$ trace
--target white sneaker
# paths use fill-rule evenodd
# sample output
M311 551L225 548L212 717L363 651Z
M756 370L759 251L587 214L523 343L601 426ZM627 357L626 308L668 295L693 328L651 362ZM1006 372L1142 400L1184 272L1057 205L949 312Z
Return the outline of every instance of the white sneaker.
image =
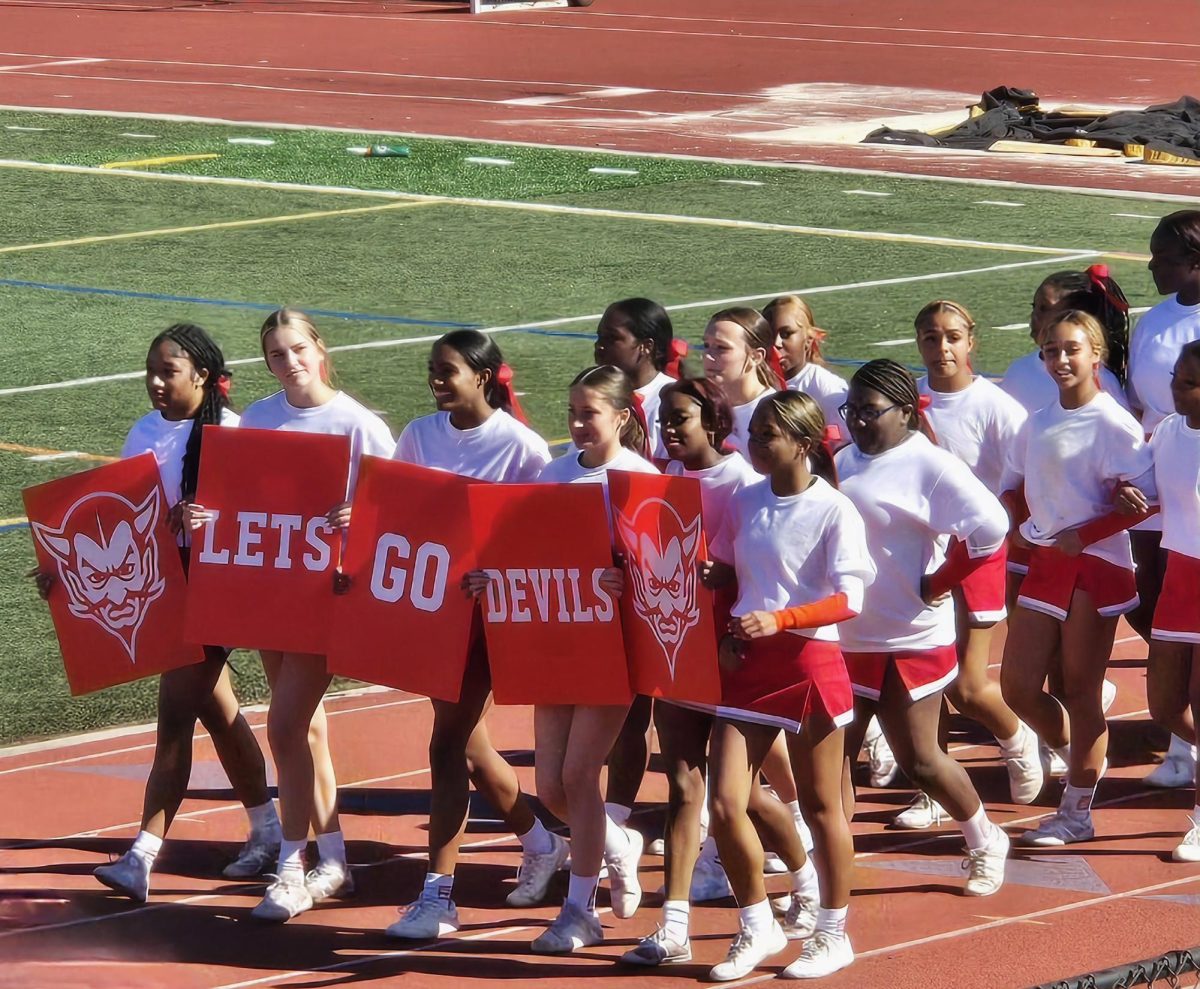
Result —
M782 875L788 871L787 866L779 856L773 852L765 852L763 864L763 875Z
M259 920L275 922L284 922L312 907L314 902L303 881L290 882L276 875L273 883L268 887L261 902L253 909L251 916Z
M661 857L665 855L665 838L655 838L646 846L646 854L648 854Z
M1190 828L1183 838L1180 844L1176 846L1172 853L1172 859L1177 862L1200 862L1200 827L1193 821Z
M557 872L562 869L569 856L570 850L569 843L558 835L550 833L553 845L550 852L539 854L523 852L521 864L517 876L517 886L505 897L508 905L521 908L534 906L540 904L545 900L549 886Z
M620 957L621 963L643 966L653 966L686 963L692 959L689 938L680 943L668 936L664 928L659 927L654 933L642 939L636 946Z
M314 903L318 903L331 898L344 898L354 895L355 885L351 871L347 863L329 860L319 862L317 866L306 874L305 885Z
M388 937L407 940L431 940L453 933L459 929L459 920L456 906L452 900L446 900L433 896L422 896L402 910L401 917L387 928L385 933Z
M779 974L781 978L796 979L820 978L834 973L852 964L855 956L848 935L839 936L829 931L817 931L805 944L800 956Z
M1010 840L1002 828L993 824L993 838L984 848L973 851L969 850L962 866L969 872L964 888L965 895L979 897L992 895L1000 889L1004 881L1006 862L1010 849Z
M1118 689L1115 683L1105 678L1102 685L1102 712L1106 714L1113 704L1117 696Z
M1065 760L1054 750L1039 740L1038 746L1039 750L1039 756L1045 778L1053 777L1060 778L1067 775L1069 768Z
M1090 840L1094 837L1094 826L1090 812L1082 818L1067 814L1060 810L1052 816L1042 821L1036 829L1023 833L1017 840L1021 845L1032 846L1058 846Z
M787 945L787 938L778 923L772 922L771 930L755 935L743 927L734 939L725 960L712 968L710 972L710 979L717 982L731 981L744 977L769 958L783 951Z
M270 872L278 860L281 837L279 833L263 835L251 833L235 860L225 867L222 873L225 878L238 879L253 878Z
M1159 788L1181 788L1194 786L1196 771L1196 749L1172 733L1169 747L1162 763L1142 780L1146 785Z
M614 916L620 919L627 919L633 916L641 902L642 892L638 878L638 866L643 848L644 839L640 832L634 829L623 827L628 839L627 847L618 854L605 857L608 873L611 903Z
M706 843L694 867L690 885L689 898L692 903L697 903L723 899L731 896L732 892L727 876L715 851L715 842L710 845Z
M892 822L892 827L903 830L923 830L944 823L949 817L939 803L922 791L918 791L908 807L896 815Z
M585 912L570 901L564 901L560 914L543 933L531 942L530 949L533 953L559 955L569 954L577 949L602 943L604 939L603 931L598 916L590 912Z
M793 891L787 898L788 904L781 921L781 926L788 940L797 940L807 938L815 931L818 905L813 897L805 896Z
M1021 746L1019 754L1005 757L1006 768L1009 780L1010 794L1014 803L1025 805L1030 804L1036 799L1044 784L1044 774L1039 752L1037 736L1027 725L1021 724Z
M94 877L109 888L137 902L146 902L148 897L150 866L143 857L131 849L115 861L97 868L93 872Z
M899 774L899 768L889 744L881 729L877 718L873 716L869 722L864 739L864 746L867 759L869 775L869 785L874 788L883 788L889 786Z

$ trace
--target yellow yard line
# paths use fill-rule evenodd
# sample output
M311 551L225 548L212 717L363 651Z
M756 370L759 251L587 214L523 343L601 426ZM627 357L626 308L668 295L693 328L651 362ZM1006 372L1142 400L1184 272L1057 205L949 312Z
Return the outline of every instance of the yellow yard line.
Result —
M28 523L28 518L21 516L23 517L18 517L6 519L0 519L0 528L17 525L22 525Z
M438 200L394 202L370 206L287 214L277 216L177 227L164 228L116 234L100 235L37 243L0 247L0 254L16 253L44 249L80 246L109 242L139 239L224 229L231 229L361 214L403 209L435 204Z
M8 452L28 455L51 456L72 452L52 449L33 447L14 443L0 442L0 452ZM80 452L76 454L75 459L104 462L118 461L118 457Z
M128 161L119 161L102 164L99 168L108 169L148 167L193 161L218 159L222 155L215 153L167 156Z
M1150 255L1119 252L1103 252L1102 257L1112 259L1143 262L1149 262Z

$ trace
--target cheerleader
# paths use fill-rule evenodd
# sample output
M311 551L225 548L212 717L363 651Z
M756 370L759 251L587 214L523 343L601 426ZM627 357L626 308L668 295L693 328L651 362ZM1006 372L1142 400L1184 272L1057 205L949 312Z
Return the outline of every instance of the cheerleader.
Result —
M712 740L713 803L711 824L740 910L740 930L725 961L711 969L714 981L738 980L785 947L788 938L807 939L801 956L782 973L787 978L813 978L831 974L854 961L845 925L853 860L852 842L841 799L844 726L853 719L853 693L838 643L836 624L860 613L865 589L875 577L862 520L848 498L835 489L836 476L819 405L809 396L784 391L772 395L757 407L750 426L751 463L767 480L741 490L732 500L729 516L713 550L714 558L732 561L739 591L727 634L721 641L722 703ZM789 813L764 822L792 876L792 902L781 927L773 917L762 880L763 848L746 812L764 758L781 727L785 730L805 815L813 831L818 867L807 860ZM714 564L708 576L710 584L730 575L729 565Z
M836 434L835 449L849 440L843 434L837 410L844 401L848 386L844 379L826 368L820 345L828 336L827 331L816 326L811 308L805 300L795 294L776 297L761 311L771 327L787 389L807 394L818 402L829 429Z
M710 708L659 701L654 705L654 721L669 788L665 832L665 898L659 927L621 957L626 964L657 965L690 961L689 919L706 796L705 771L713 714ZM739 453L722 452L731 424L728 406L718 386L705 379L688 379L668 384L660 394L659 417L664 446L669 458L666 474L695 478L700 484L704 532L714 534L721 530L732 497L745 486L761 479ZM729 895L729 885L714 854L710 859L719 878L718 898Z
M354 889L337 812L337 786L329 746L322 698L331 680L322 655L262 651L261 656L271 689L267 733L277 769L283 833L275 879L251 914L257 919L283 922L328 898L350 895ZM349 436L351 444L351 464L347 498L352 494L362 454L389 457L396 446L386 423L348 395L334 388L332 361L322 337L309 317L300 310L285 308L271 314L261 328L259 341L268 368L280 383L282 390L249 406L242 416L242 427ZM351 514L348 500L331 508L327 520L332 528L347 528ZM318 864L306 874L303 861L311 823L319 853ZM201 506L192 506L189 525L194 529L212 520L211 514Z
M1003 487L1015 493L1023 483L1030 516L1020 527L1018 536L1032 546L1029 571L1024 577L1006 641L1001 677L1003 694L1015 712L1064 758L1070 770L1058 811L1020 839L1024 845L1060 845L1089 839L1095 834L1090 810L1097 783L1104 772L1107 732L1100 693L1119 618L1139 603L1127 528L1139 517L1114 515L1110 503L1114 487L1130 481L1154 498L1151 454L1136 420L1098 387L1097 372L1105 357L1105 337L1099 322L1085 312L1069 311L1056 317L1042 335L1044 363L1059 385L1059 400L1034 413L1011 448ZM1052 661L1061 653L1063 688L1062 704L1041 689Z
M774 335L769 324L757 310L746 308L733 308L720 311L711 317L704 332L704 369L706 377L718 385L731 408L732 428L726 444L732 449L746 453L750 420L757 404L783 385L779 354L774 345Z
M1150 442L1154 460L1154 478L1161 504L1162 546L1168 557L1163 587L1154 615L1147 674L1147 693L1152 717L1179 738L1195 740L1195 726L1200 708L1200 541L1200 492L1196 489L1200 471L1200 340L1184 345L1174 367L1171 389L1175 412L1157 425ZM1200 862L1200 796L1198 792L1189 830L1173 852L1174 861ZM1133 501L1131 507L1141 508L1143 503Z
M917 346L928 375L918 380L918 389L927 405L923 410L940 446L962 460L993 495L999 495L1006 450L1018 434L1027 414L1020 404L987 379L973 375L970 357L976 345L975 323L969 312L958 303L942 300L927 304L915 318ZM982 724L997 740L1006 765L1012 801L1019 804L1030 804L1042 789L1043 777L1036 735L1019 721L1004 701L999 685L987 676L993 627L1005 617L1005 553L1001 551L954 590L959 675L945 690L956 710ZM933 825L943 812L921 793L910 810L902 813L894 823L902 828L915 815L921 826ZM951 552L962 552L961 543L954 542Z
M570 828L571 867L568 894L559 915L530 946L535 953L567 954L579 948L600 943L604 935L594 908L601 862L607 863L613 912L619 919L631 917L642 899L636 871L644 840L638 831L617 824L605 814L599 783L601 770L626 717L628 705L564 705L535 706L535 774L538 796L544 805ZM542 473L541 482L602 484L607 503L609 469L655 474L658 470L644 458L647 437L639 419L631 380L614 366L595 366L579 374L571 385L568 408L570 436L578 451L551 462ZM623 587L623 572L614 566L605 572L601 584L618 597Z
M1147 437L1173 409L1169 374L1182 346L1200 338L1200 210L1184 210L1163 217L1151 238L1149 268L1158 293L1168 297L1141 316L1130 344L1128 384L1129 399ZM1157 597L1163 581L1166 555L1161 551L1161 523L1155 517L1130 532L1141 606L1128 616L1130 623L1145 639L1151 626ZM1162 765L1145 778L1147 784L1162 787L1193 787L1196 775L1196 750L1190 731L1180 735L1172 729L1170 746Z
M1009 841L1003 830L991 822L965 770L938 745L943 689L958 676L954 608L948 593L1002 548L1009 522L1001 504L958 458L931 443L923 433L916 382L903 366L891 360L873 360L854 373L842 412L852 441L835 458L843 490L861 513L878 574L868 589L860 615L839 627L846 664L860 704L859 723L874 709L902 769L917 786L944 807L963 832L968 852L966 895L989 896L1002 886ZM862 741L860 730L847 732L847 770ZM944 537L954 535L966 545L963 552L943 557Z
M145 788L141 827L129 851L116 860L93 871L102 884L136 901L145 902L149 892L149 878L165 836L185 796L191 772L194 728L198 719L208 733L237 799L243 804L250 821L250 835L236 860L223 869L226 878L251 878L275 861L280 839L280 824L267 787L264 759L254 734L240 713L226 664L227 649L205 646L203 663L163 672L159 684L155 754ZM155 457L170 509L169 524L179 535L185 570L189 553L181 533L184 503L195 495L203 427L209 423L235 427L239 420L228 404L229 375L221 349L201 327L176 323L154 338L147 354L145 383L153 409L133 425L120 454L123 458L151 452ZM40 593L45 597L55 578L35 572Z
M523 852L517 887L506 897L510 906L527 907L540 903L553 876L566 863L568 842L545 829L522 794L516 773L493 746L483 717L492 704L490 674L482 628L477 616L460 696L457 702L433 700L434 719L429 748L431 787L428 869L421 894L386 931L388 936L405 939L432 939L459 929L458 914L452 897L455 866L468 815L469 788L472 781L521 842ZM443 336L432 347L427 381L439 411L410 422L400 436L393 459L493 482L524 483L534 482L551 458L547 443L524 423L511 383L513 376L493 338L474 330L457 330Z

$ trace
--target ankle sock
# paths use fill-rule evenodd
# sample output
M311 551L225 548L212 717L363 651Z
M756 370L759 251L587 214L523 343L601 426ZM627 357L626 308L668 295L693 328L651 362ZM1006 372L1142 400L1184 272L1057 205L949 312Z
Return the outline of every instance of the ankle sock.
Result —
M339 830L317 835L316 840L319 856L319 861L334 861L344 865L347 861L344 834Z
M534 823L528 831L521 835L517 836L524 852L535 855L546 854L554 850L553 837L540 820L535 818Z
M281 826L273 800L269 800L263 804L255 807L245 808L250 825L251 834L255 835L279 837L281 833Z
M981 803L976 812L967 821L957 822L963 834L967 846L970 851L976 851L985 847L989 844L993 836L993 826L987 816L986 810Z
M805 897L814 899L819 897L819 886L818 875L812 862L811 858L807 858L801 868L790 873L793 891Z
M596 893L598 885L598 876L584 877L570 873L566 900L586 913L594 913Z
M152 868L163 843L163 838L143 830L138 833L131 847L131 851L145 863L148 869Z
M819 907L817 913L816 930L830 933L840 938L845 936L845 928L848 911L848 906L840 908L829 908Z
M423 899L432 899L447 903L451 902L454 880L455 876L430 872L426 874L421 895Z
M753 935L759 935L767 933L774 922L774 918L769 901L765 899L738 910L742 927Z
M292 841L283 838L280 845L280 850L276 872L280 879L286 882L296 883L303 882L304 872L304 851L307 845L307 839Z
M680 944L686 943L689 937L690 903L686 900L668 900L663 903L662 923L663 931L674 941Z

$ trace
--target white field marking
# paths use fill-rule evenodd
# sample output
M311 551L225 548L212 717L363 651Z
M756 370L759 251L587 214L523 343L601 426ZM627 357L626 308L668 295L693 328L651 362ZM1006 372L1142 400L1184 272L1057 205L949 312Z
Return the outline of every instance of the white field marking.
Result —
M598 89L562 94L513 98L499 101L507 105L524 106L545 106L589 99L607 99L661 92L657 90L627 87L607 87Z
M603 175L635 175L639 174L638 170L598 166L588 168L588 172L592 174Z
M265 138L249 137L228 137L226 143L238 145L271 146L275 144L274 140Z
M1024 207L1026 204L1018 202L997 200L978 200L973 203L977 205L983 205L1003 207Z
M901 179L911 182L924 182L1065 193L1099 197L1161 202L1200 203L1200 195L1141 191L1021 182L1014 180L916 174L891 170L794 162L758 161L743 158L636 151L605 147L604 154L635 159L662 159L758 168L770 170L808 172ZM171 122L198 123L283 130L312 131L356 135L372 131L371 127L342 127L253 120L238 120L218 117L103 109L48 107L7 104L0 104L0 110L79 116L91 116ZM388 135L460 143L597 153L596 146L530 142L513 140L500 141L426 132ZM748 98L753 94L735 94L740 98Z
M5 129L7 130L21 132L44 132L49 130L49 128L12 125L6 125Z
M159 135L145 133L127 132L123 132L118 135L122 137L140 139L160 139Z
M852 195L856 195L872 197L890 197L894 193L887 192L856 189L842 190L843 194Z
M754 180L734 179L716 179L719 184L742 186L759 187L766 185L763 182Z
M87 64L101 63L108 60L102 58L66 58L52 61L24 64L0 66L0 72L17 72L24 69Z
M866 281L854 283L783 290L752 295L664 306L668 312L685 311L700 308L717 308L742 302L766 299L792 294L811 295L929 281L1031 267L1070 263L1097 256L1093 252L1078 253L1032 261L1016 262L978 268ZM0 397L142 378L146 372L142 370L32 385L0 389ZM507 332L569 325L584 322L596 323L602 316L601 312L541 321L484 328L479 331L491 335ZM440 338L441 334L372 341L329 347L330 352L343 352L387 348L433 342ZM261 362L261 356L226 361L227 366L242 366Z
M1162 218L1158 215L1154 215L1131 213L1118 212L1109 214L1112 216L1124 218L1133 218L1151 220L1158 220Z
M653 213L561 204L481 199L466 197L428 195L387 190L363 190L346 187L311 185L232 178L54 164L0 158L0 168L124 177L155 181L180 181L195 184L211 184L360 196L409 202L451 205L659 223L774 232L845 239L1050 255L1097 255L1105 252L1082 248L1054 247L880 231L866 231L722 218Z
M895 347L915 343L914 338L908 337L900 338L882 341L874 341L871 346L884 347Z
M473 156L463 158L464 163L492 166L497 166L504 167L513 165L515 161L505 158Z
M146 913L174 907L198 903L228 897L230 893L211 893L186 897L178 900L144 905L136 908L104 915L88 917L31 927L0 931L0 940L28 933L39 933L70 928L133 916L140 916Z
M83 453L78 451L63 451L56 453L29 456L24 459L34 462L46 462L75 459L87 456Z
M991 328L995 330L1011 330L1028 329L1029 325L1028 320L1024 322L1020 322L995 326Z

